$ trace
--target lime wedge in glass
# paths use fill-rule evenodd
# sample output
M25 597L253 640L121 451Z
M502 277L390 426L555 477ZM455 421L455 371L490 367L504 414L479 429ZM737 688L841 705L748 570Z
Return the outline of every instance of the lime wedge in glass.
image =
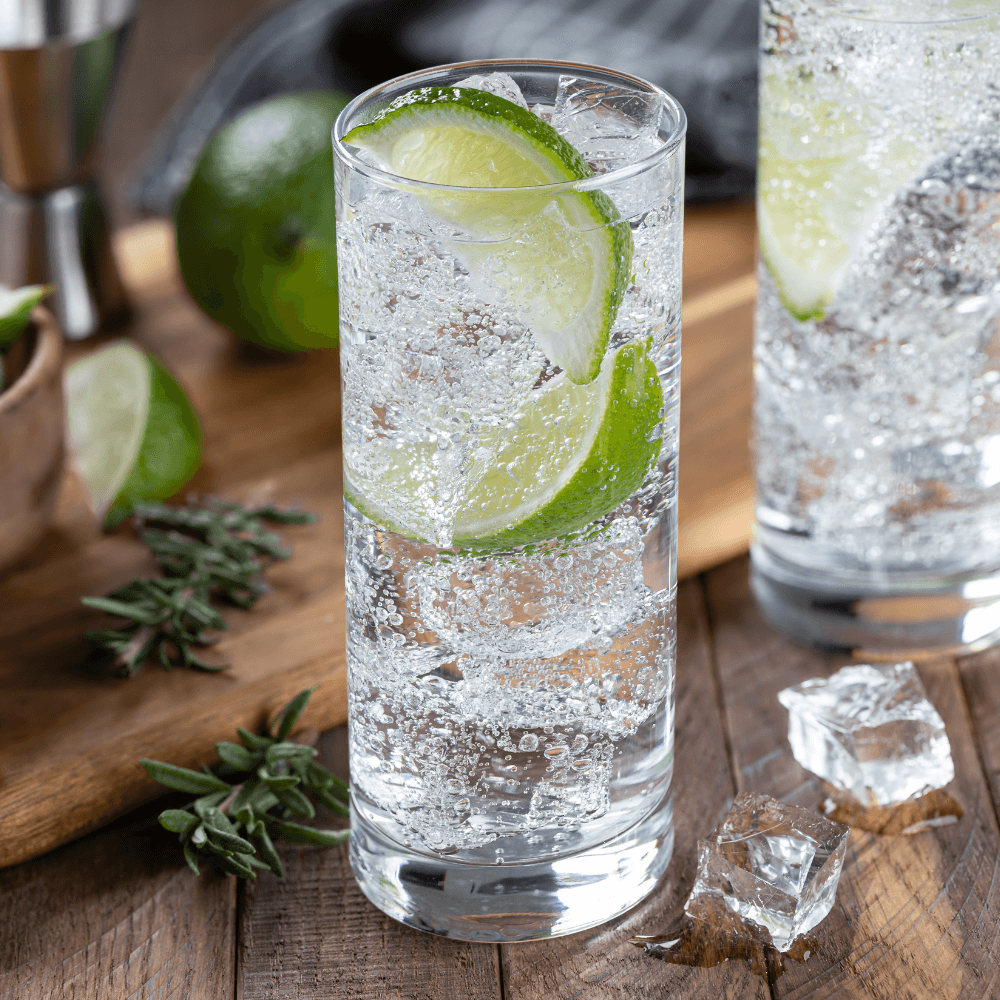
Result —
M468 501L454 519L454 544L463 548L488 549L507 548L564 535L582 528L619 506L641 486L659 456L662 437L663 394L654 364L648 355L649 341L628 343L607 355L597 378L587 385L577 385L561 374L539 389L522 406L511 427L498 429L491 445L496 458L488 472L472 488ZM434 444L396 445L387 442L383 447L393 455L379 480L344 486L349 500L368 517L412 538L419 534L384 512L412 508L417 491L433 487L427 476Z
M590 178L593 173L576 149L545 121L500 96L470 88L427 87L407 94L375 121L355 127L343 139L344 144L369 152L385 170L408 179L446 187L418 192L426 211L456 228L462 235L449 245L477 278L503 293L529 323L535 339L551 362L563 369L572 383L587 384L599 374L614 321L629 280L633 249L631 231L605 193L597 191L571 191L554 194L530 190L538 186ZM473 189L505 189L494 194Z
M159 363L131 343L123 340L70 365L65 374L68 436L78 470L90 496L92 509L110 528L125 518L135 502L165 499L173 494L192 476L201 463L201 430L195 413L181 386Z
M838 92L836 101L822 97L812 77L796 75L791 82L784 73L764 68L761 93L758 199L758 221L761 255L777 286L783 305L800 321L823 318L842 279L883 203L917 174L928 153L893 130L893 123L881 120L875 108L855 92Z

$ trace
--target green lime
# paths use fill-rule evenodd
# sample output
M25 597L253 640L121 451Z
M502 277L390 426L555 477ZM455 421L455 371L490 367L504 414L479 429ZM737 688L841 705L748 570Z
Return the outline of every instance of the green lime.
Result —
M582 528L620 505L642 485L659 454L662 437L663 394L654 364L648 355L648 341L628 343L607 355L597 378L587 385L577 385L561 374L539 389L516 416L514 427L493 431L495 439L482 442L497 455L489 470L474 486L454 522L453 541L459 547L487 549L506 548L564 535ZM417 494L433 480L432 458L437 445L427 443L405 446L388 443L384 447L393 456L378 479L346 486L347 498L370 518L412 538L417 532L385 514L385 510L418 509Z
M215 134L206 145L176 209L177 251L182 274L192 297L206 313L240 337L271 348L288 351L337 346L338 310L335 235L335 208L331 130L335 118L350 97L334 92L304 92L282 95L255 106Z
M19 337L28 325L31 310L51 292L51 285L34 285L13 289L0 285L0 350L5 349Z
M540 348L577 385L596 379L608 346L610 332L629 281L633 249L631 231L608 196L598 191L571 191L555 195L530 190L538 186L588 178L594 175L578 151L545 121L502 97L476 89L429 87L413 91L373 122L355 127L342 139L345 144L370 152L389 171L409 179L452 187L438 191L424 190L419 196L429 212L460 229L464 237L451 245L476 276L501 291L527 318ZM492 195L460 189L507 189Z
M761 96L758 197L758 226L762 258L776 283L783 305L800 321L822 318L880 206L916 173L927 155L906 137L894 134L890 123L880 121L877 109L843 83L836 102L820 94L813 77L797 75L790 82L783 73L764 71Z
M196 414L182 388L162 365L128 341L120 341L69 366L65 374L68 436L78 470L90 496L92 508L109 528L123 521L135 502L165 499L175 493L196 471L202 459L201 432Z

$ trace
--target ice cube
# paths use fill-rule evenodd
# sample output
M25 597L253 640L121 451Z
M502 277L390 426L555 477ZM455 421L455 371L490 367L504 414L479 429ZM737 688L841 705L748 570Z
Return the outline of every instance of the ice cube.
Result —
M789 740L794 756L801 765L840 789L850 792L865 805L892 805L945 785L955 776L950 747L943 721L926 696L926 692L912 663L848 665L827 679L815 678L780 692L777 698L789 711Z
M563 75L559 80L557 94L550 118L552 126L579 151L595 173L603 173L638 160L650 154L660 145L659 128L663 107L663 97L657 93L643 94L633 90L612 85L579 80L575 77Z
M796 938L818 924L831 910L846 851L849 828L803 808L787 804L764 795L745 792L737 796L719 828L709 840L699 841L698 874L684 910L694 919L709 919L714 905L720 898L732 911L766 929L777 949L786 952Z
M458 82L455 86L461 88L478 89L498 96L518 105L528 111L528 105L522 94L519 86L509 74L501 72L495 72L487 75L472 75Z

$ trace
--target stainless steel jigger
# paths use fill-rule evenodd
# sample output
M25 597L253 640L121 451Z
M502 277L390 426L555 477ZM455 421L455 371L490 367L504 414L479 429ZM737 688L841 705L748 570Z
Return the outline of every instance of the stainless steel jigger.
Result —
M97 144L135 0L0 0L0 283L12 287L50 281L56 288L50 303L69 339L81 339L124 318L129 308L110 247L107 227L96 184Z

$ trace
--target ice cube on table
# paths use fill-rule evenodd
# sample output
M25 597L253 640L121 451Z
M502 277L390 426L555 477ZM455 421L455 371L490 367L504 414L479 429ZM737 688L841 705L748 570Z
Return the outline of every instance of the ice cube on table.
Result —
M528 111L528 105L522 94L519 86L509 74L501 72L495 72L487 75L478 74L470 76L458 82L455 86L461 88L478 89L498 96L518 105Z
M711 919L712 908L721 899L731 910L767 930L776 948L786 952L797 937L817 925L831 910L848 845L849 828L803 808L777 801L769 796L745 792L738 795L713 837L698 842L698 864L695 882L684 910L692 919Z
M559 80L555 103L551 110L550 120L553 127L580 152L595 173L603 173L628 163L633 163L651 153L660 145L659 128L663 107L663 98L659 93L644 94L612 85L579 80L575 77L563 75Z
M831 784L852 794L865 805L893 805L947 784L954 776L950 745L942 719L929 700L911 661L894 664L848 665L828 678L815 678L781 691L777 698L789 712L789 740L796 761Z

